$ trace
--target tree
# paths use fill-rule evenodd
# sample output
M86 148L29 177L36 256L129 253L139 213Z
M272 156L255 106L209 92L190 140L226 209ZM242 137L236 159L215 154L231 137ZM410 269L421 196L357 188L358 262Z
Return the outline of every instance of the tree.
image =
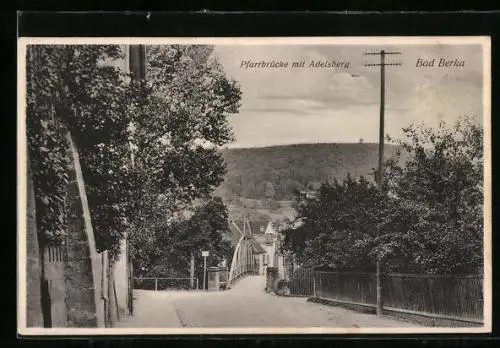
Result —
M335 181L331 184L323 184L319 190L317 197L313 199L305 197L300 197L297 208L297 221L301 221L297 227L292 224L283 230L285 247L295 253L302 262L310 264L326 264L339 269L351 268L352 269L370 267L374 266L366 253L357 253L353 247L357 240L364 239L374 236L379 218L377 212L382 203L379 192L374 184L362 178L356 180L348 176L344 182Z
M258 197L260 197L267 200L272 199L275 197L275 193L274 186L270 181L261 181L257 188Z
M227 121L227 115L238 111L241 94L239 87L235 81L227 79L216 59L209 58L212 48L208 46L147 46L147 79L141 86L143 93L136 93L134 112L132 142L138 148L135 154L137 168L141 181L147 183L148 191L166 194L172 199L172 205L187 204L197 198L207 197L222 181L225 170L224 162L216 147L226 144L233 139L232 131Z
M242 196L246 198L258 198L256 185L255 184L253 180L250 180L246 186L242 193Z
M405 137L396 142L402 149L410 154L404 167L397 159L390 162L387 171L387 189L401 201L401 205L411 207L412 213L420 218L412 225L409 232L422 247L412 255L419 267L429 272L437 273L441 272L452 273L481 272L483 249L483 206L484 202L483 181L483 132L481 126L473 122L470 117L462 117L450 128L443 122L435 129L412 125L404 130Z
M231 248L229 241L223 238L229 233L227 209L220 198L214 197L199 204L191 213L190 217L182 215L172 218L165 218L160 207L157 210L158 215L153 225L149 225L150 233L133 234L131 238L132 252L136 256L135 260L139 273L142 267L148 270L146 276L162 277L169 276L188 277L191 254L195 259L197 277L202 277L203 263L201 251L206 250L210 251L209 265L216 265L223 259L229 259ZM151 240L144 239L151 238Z
M405 164L400 160L401 152L386 163L384 190L380 192L373 183L362 178L354 181L350 176L345 181L322 186L316 198L310 199L300 196L297 205L297 221L288 225L283 231L285 247L297 255L302 262L313 264L327 264L338 269L373 269L375 259L383 260L387 271L438 273L470 273L481 272L483 247L483 184L482 129L464 117L451 129L442 124L436 129L411 126L404 129L405 138L396 141L402 151L407 151Z
M275 195L275 192L273 184L270 182L266 182L265 185L265 195L266 199L273 199Z
M268 214L262 213L260 209L241 207L233 207L232 211L230 212L230 216L231 220L236 221L243 221L243 219L245 219L249 221L256 220L268 220L272 219L267 215Z
M299 192L301 191L302 187L300 183L298 181L289 179L286 182L286 196L288 199L292 199L296 197Z
M133 101L131 141L135 148L136 167L135 172L137 182L141 183L135 199L137 215L132 222L134 234L149 234L148 237L140 236L132 238L139 243L150 243L151 260L158 255L157 242L161 236L150 228L159 217L154 212L158 210L158 198L161 194L161 214L170 217L181 211L192 209L193 202L210 199L213 192L222 182L226 172L224 160L217 148L233 140L232 130L227 120L229 114L237 113L241 96L239 85L225 76L221 66L215 58L211 57L212 46L189 46L174 45L170 46L147 46L147 79L136 86L138 91ZM144 255L132 252L133 260L140 260ZM139 250L141 246L137 244L135 250Z
M105 63L124 57L120 47L112 45L55 45L51 46L30 46L28 50L27 119L28 147L32 161L38 223L41 236L51 241L63 241L65 234L65 213L64 198L68 176L67 136L68 132L76 139L82 165L98 250L111 250L116 256L124 232L133 225L132 231L140 230L147 223L148 215L161 193L165 214L171 214L175 209L190 205L194 199L209 197L214 188L221 184L225 169L224 162L216 148L232 140L231 129L226 119L227 115L238 111L241 92L236 82L226 78L219 63L210 57L212 48L208 46L148 46L148 80L129 84L129 78L118 66ZM134 153L135 167L130 166L131 149Z
M67 135L71 134L77 144L86 185L98 250L117 250L121 236L125 229L126 200L130 191L127 168L125 162L127 150L128 102L131 90L126 82L126 75L116 67L104 64L105 60L112 61L123 57L119 47L112 45L38 45L28 47L27 58L27 125L28 149L31 161L35 191L38 226L42 243L58 243L64 241L66 233L66 215L64 199L68 177L68 150Z

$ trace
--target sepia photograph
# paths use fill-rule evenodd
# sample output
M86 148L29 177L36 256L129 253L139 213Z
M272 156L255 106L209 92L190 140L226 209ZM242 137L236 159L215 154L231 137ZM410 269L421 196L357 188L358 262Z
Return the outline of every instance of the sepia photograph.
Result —
M22 335L190 334L427 333L491 332L491 67L490 37L333 37L267 38L18 38L18 332Z

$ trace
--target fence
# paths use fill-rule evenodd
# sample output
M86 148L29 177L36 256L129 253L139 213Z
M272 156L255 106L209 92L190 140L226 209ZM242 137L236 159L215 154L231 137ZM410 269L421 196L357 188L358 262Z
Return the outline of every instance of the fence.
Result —
M410 311L418 313L464 319L481 322L483 318L483 282L481 276L420 275L414 274L386 274L383 278L383 290L382 295L384 308ZM347 302L372 305L376 305L376 275L372 273L350 273L316 272L314 278L315 296Z
M344 301L353 302L364 304L376 304L376 278L375 274L363 273L344 273L322 272L315 272L314 281L316 296Z
M389 307L433 314L470 319L479 321L483 321L483 280L481 276L443 276L421 275L399 274L390 274L385 277L383 286L384 306Z
M284 272L286 280L288 280L287 285L290 291L290 296L312 296L314 293L314 274L311 268L292 268L286 267Z
M475 275L453 276L449 275L390 274L383 276L383 290L382 295L384 308L388 309L409 311L427 315L463 319L474 322L483 322L483 280L481 275ZM294 269L286 269L285 275L291 296L311 296L335 300L341 302L376 306L376 273L354 273L346 272L314 271L310 268L296 268Z
M186 290L199 289L199 283L198 278L193 278L193 288L191 285L191 278L133 278L133 288L140 290L153 290L157 291L162 290Z

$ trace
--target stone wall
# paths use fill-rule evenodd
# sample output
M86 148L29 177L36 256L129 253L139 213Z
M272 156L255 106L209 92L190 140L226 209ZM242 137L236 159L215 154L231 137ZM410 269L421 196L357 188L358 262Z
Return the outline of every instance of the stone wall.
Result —
M42 312L41 301L41 268L40 249L38 239L38 232L36 226L36 211L34 191L29 162L28 161L27 200L27 220L26 243L26 285L26 327L44 327Z
M36 211L33 184L28 172L27 237L27 277L26 282L27 292L26 323L27 327L104 327L104 306L101 289L102 273L102 257L96 250L90 214L77 150L72 138L68 135L69 152L71 160L68 170L69 174L69 181L67 185L66 207L67 211L67 240L61 245L40 245L36 228ZM47 285L48 294L42 301L41 282ZM42 311L42 302L47 304Z
M66 258L65 246L48 245L44 247L44 276L48 283L48 287L50 306L50 323L51 327L66 327L68 319L68 311L66 299L67 293L65 270L65 264L64 262Z
M38 239L36 224L36 211L33 184L28 172L27 189L26 274L26 327L42 327L49 324L53 327L104 327L122 315L125 316L128 300L128 273L125 244L122 245L122 255L119 260L108 274L107 256L97 252L95 242L90 213L76 144L68 133L69 154L71 159L68 172L70 177L67 187L66 205L67 209L67 240L64 246L41 246ZM46 310L42 310L42 279L48 284L48 300L50 307ZM127 57L119 62L119 66L126 71L129 71L128 45L121 46ZM44 324L44 313L50 313L48 320ZM109 307L113 299L115 307ZM28 161L28 171L30 166Z
M266 272L266 291L267 293L276 292L276 284L278 280L278 268L272 267L267 267Z
M68 212L67 229L68 238L67 245L67 258L64 271L65 277L67 308L69 309L67 327L104 327L104 310L103 295L101 291L102 259L96 250L90 215L77 148L72 138L68 134L68 141L70 145L71 162L69 174L67 205Z

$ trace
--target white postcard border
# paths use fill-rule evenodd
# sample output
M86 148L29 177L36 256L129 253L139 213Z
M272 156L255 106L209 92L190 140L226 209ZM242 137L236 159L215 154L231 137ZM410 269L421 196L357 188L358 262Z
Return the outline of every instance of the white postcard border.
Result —
M183 335L201 334L208 335L259 334L420 334L473 333L487 333L492 331L492 234L491 151L491 41L489 36L443 36L409 37L399 36L389 37L376 37L372 36L356 37L343 36L345 37L270 37L264 38L248 37L226 38L190 37L148 38L144 37L126 38L106 38L100 37L84 38L22 37L18 38L18 80L17 90L18 94L17 137L17 203L17 216L18 230L17 234L18 256L17 284L18 304L18 334L23 335ZM26 180L27 176L26 147L26 45L44 45L45 44L195 44L232 45L383 45L401 45L444 44L449 45L480 44L483 49L483 91L484 159L484 280L484 326L473 328L452 328L434 327L412 328L298 328L270 327L262 328L86 328L26 328Z

